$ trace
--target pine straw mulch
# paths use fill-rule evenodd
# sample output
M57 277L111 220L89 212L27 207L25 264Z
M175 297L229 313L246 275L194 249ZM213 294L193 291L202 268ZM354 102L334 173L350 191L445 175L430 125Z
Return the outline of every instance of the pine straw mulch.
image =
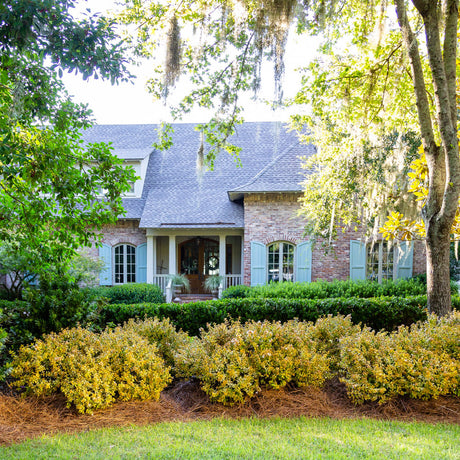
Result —
M309 388L301 389L269 390L263 392L244 404L232 407L211 403L195 381L179 382L170 387L163 392L159 401L128 402L119 403L107 409L98 411L92 415L78 415L73 408L67 408L62 395L40 398L29 397L25 398L20 397L7 387L0 389L0 445L7 445L46 434L54 434L60 432L72 433L112 426L143 425L167 421L180 421L205 420L217 417L233 418L252 417L264 418L305 416L309 417L354 418L366 417L385 420L420 421L432 423L460 423L460 398L452 397L443 397L430 401L424 401L399 398L386 404L368 403L358 406L354 405L347 396L344 386L336 380L331 380L322 391Z

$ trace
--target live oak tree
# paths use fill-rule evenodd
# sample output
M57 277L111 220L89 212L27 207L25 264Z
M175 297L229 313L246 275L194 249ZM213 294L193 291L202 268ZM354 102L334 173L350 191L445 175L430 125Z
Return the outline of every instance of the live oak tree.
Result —
M326 96L320 95L316 88L312 91L316 115L326 114L318 124L323 161L317 161L326 174L317 174L307 188L320 193L331 170L342 179L344 200L337 200L337 215L352 220L362 216L375 223L376 230L382 223L382 215L390 209L404 213L409 220L413 218L414 201L408 194L407 166L418 156L416 144L420 143L427 162L427 191L421 214L426 232L428 309L439 314L447 314L451 309L449 265L450 239L458 204L460 173L457 132L456 73L458 2L417 1L407 2L396 0L395 28L389 22L388 30L380 30L367 42L356 43L358 66L347 55L345 59L338 53L332 56L333 79L330 74L322 76L312 65L313 81L316 85L322 84L325 94L332 90L332 100L341 107L334 113L334 104L324 110L319 107ZM307 213L315 209L315 200L306 193L304 203ZM392 136L396 143L389 153L384 150ZM405 238L412 239L412 233L399 233ZM362 172L371 170L372 178L366 177ZM335 182L329 182L333 193ZM340 151L346 145L345 152Z
M75 104L67 94L60 78L64 70L81 73L84 79L91 77L109 79L113 82L130 78L123 52L122 42L115 33L113 23L102 17L87 14L77 19L73 13L74 0L16 0L3 2L0 6L0 241L10 256L16 251L18 260L27 260L27 265L33 273L39 273L67 259L78 247L89 244L104 224L114 222L119 214L123 213L121 194L129 189L129 182L135 179L133 171L125 169L106 144L84 144L81 137L82 130L89 126L91 113L86 106ZM101 189L105 194L105 199L98 199Z
M208 124L200 125L205 140L213 146L207 157L211 163L218 150L224 148L236 154L226 140L240 120L240 94L246 91L258 91L261 65L265 58L272 59L276 85L281 95L280 77L283 72L283 58L288 31L294 27L298 33L320 34L323 39L321 49L322 57L309 68L296 102L309 104L309 117L294 117L297 128L311 122L313 139L321 150L316 165L318 169L305 197L305 208L319 224L316 229L333 233L333 228L365 217L374 222L389 205L402 206L407 186L403 178L420 142L428 163L428 194L422 214L426 229L428 304L430 311L443 315L451 310L449 274L449 242L460 191L460 167L457 140L456 75L458 0L351 0L209 0L168 2L125 0L126 9L121 16L123 22L137 24L136 51L143 56L158 56L159 52L166 53L165 66L156 68L156 77L150 81L150 90L158 97L166 96L182 74L188 74L194 86L178 107L178 112L188 112L195 104L215 109L215 115ZM329 194L330 201L338 204L325 217L321 212L329 189L333 193L335 179L342 180L339 196ZM346 171L354 180L349 184L340 171ZM198 31L192 39L191 31ZM364 175L362 169L373 176Z

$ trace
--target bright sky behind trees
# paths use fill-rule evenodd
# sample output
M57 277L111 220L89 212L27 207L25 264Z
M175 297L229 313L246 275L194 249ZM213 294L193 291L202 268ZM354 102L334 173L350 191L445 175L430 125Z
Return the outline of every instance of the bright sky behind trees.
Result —
M98 124L114 124L157 123L163 121L173 121L169 114L169 105L177 102L187 91L175 91L167 106L161 101L154 101L145 86L147 79L153 75L153 65L147 60L142 66L131 68L131 72L136 76L132 83L122 83L113 86L107 81L90 79L83 82L81 75L64 74L62 78L67 89L76 102L88 103ZM290 46L288 46L285 60L286 68L284 83L284 93L286 98L294 97L296 91L299 87L300 75L294 70L300 66L306 66L315 48L313 38L300 37L295 34L290 34ZM286 121L293 110L285 109L272 110L269 106L260 103L256 103L248 97L244 116L247 121ZM88 8L93 12L107 12L117 8L115 0L79 0L81 10ZM273 70L268 66L265 71L268 77L263 79L263 84L260 95L267 99L272 98L274 94L273 83ZM199 111L195 110L181 121L188 122L204 122L209 114L205 111ZM179 86L186 84L180 79Z

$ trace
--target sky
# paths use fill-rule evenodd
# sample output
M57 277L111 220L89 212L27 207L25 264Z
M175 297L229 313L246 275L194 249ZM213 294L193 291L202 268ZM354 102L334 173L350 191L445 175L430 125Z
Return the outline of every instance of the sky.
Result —
M132 82L113 85L106 81L90 79L83 81L80 75L64 74L62 79L68 91L72 96L74 101L87 103L92 110L97 124L137 124L158 123L162 121L172 121L168 107L160 101L154 101L151 95L146 91L146 80L153 75L153 62L146 61L142 66L129 69L136 77ZM311 57L310 51L314 49L304 37L301 41L292 35L285 59L286 69L284 85L284 93L286 97L294 96L294 89L299 85L300 77L294 69L305 64ZM290 113L288 109L274 111L262 103L255 103L249 96L242 100L245 107L243 116L248 121L286 121ZM115 0L79 0L79 8L90 8L92 12L104 12L114 8ZM269 99L273 94L273 76L270 68L262 76L262 85L261 95ZM209 112L195 110L181 120L185 122L202 122L211 116Z

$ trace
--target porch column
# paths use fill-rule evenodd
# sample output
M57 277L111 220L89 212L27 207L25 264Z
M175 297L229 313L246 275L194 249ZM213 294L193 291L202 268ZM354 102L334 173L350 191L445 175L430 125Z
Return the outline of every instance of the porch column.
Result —
M224 277L223 281L220 285L218 294L218 298L221 298L223 289L226 287L226 281L225 277L226 273L226 235L219 235L219 275Z
M245 268L244 249L244 236L241 236L241 259L240 268L241 278L241 282L244 286L245 274Z
M225 276L226 274L226 235L219 235L219 275L221 276Z
M147 235L147 268L146 279L147 283L152 284L153 284L154 272L155 274L154 265L155 256L154 253L154 239L155 237Z
M153 275L154 275L158 274L157 269L157 237L155 236L153 236L153 265L152 263L153 271Z
M170 235L169 238L169 274L176 274L176 236L174 235Z

